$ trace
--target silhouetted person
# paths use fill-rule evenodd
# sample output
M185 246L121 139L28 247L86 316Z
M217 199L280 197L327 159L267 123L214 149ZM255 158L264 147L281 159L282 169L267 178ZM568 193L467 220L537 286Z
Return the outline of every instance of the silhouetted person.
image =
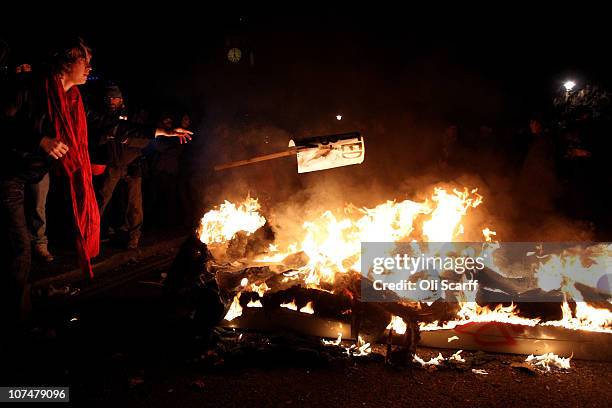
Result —
M518 195L522 204L521 211L528 217L536 216L541 213L554 210L554 205L559 189L556 171L556 148L552 134L545 129L541 119L538 117L530 119L529 126L532 138L519 175Z
M180 144L172 140L161 140L156 142L157 151L153 170L154 172L155 187L157 190L155 195L156 199L155 211L158 222L162 227L170 228L182 226L185 220L186 207L190 205L187 191L189 188L189 171L185 153L188 147ZM181 127L187 129L191 127L191 119L189 115L185 114L179 117Z
M105 101L104 108L100 111L92 110L88 112L89 125L93 140L97 140L97 145L92 150L92 155L98 157L106 157L106 168L98 195L100 213L103 214L112 197L118 182L123 179L127 185L127 207L125 211L125 224L123 228L127 235L126 247L131 250L137 247L140 239L143 220L142 195L142 176L140 160L142 156L142 149L153 139L160 137L177 137L179 145L191 139L192 132L179 128L174 129L170 126L158 127L131 122L127 116L122 93L118 86L108 86L105 91Z
M47 216L46 211L47 201L50 185L50 177L48 172L38 183L31 183L26 186L26 216L28 227L30 233L33 253L36 257L50 263L54 258L48 249L47 224ZM16 80L24 84L31 81L32 67L29 63L20 63L15 68Z

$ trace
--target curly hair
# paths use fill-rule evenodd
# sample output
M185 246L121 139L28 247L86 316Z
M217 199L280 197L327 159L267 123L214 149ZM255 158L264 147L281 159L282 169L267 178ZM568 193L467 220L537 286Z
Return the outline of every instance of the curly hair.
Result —
M61 74L69 71L71 65L81 58L86 58L92 53L90 48L81 37L72 37L60 42L52 51L48 61L49 67L53 74Z

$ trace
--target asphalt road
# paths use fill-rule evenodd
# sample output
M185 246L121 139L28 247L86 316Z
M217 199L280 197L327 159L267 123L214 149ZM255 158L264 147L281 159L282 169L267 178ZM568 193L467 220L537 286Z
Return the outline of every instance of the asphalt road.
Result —
M49 307L41 317L44 322L28 341L20 344L19 364L7 373L15 385L48 385L71 386L71 402L88 407L128 406L133 407L258 407L262 406L315 407L339 406L374 407L517 406L608 407L612 398L612 363L573 361L569 372L533 373L510 367L510 363L524 361L524 356L488 355L476 368L487 371L487 375L474 374L471 370L443 369L432 371L419 368L395 368L387 366L380 359L328 358L319 352L291 346L261 349L236 344L236 349L249 349L232 354L231 359L219 355L219 348L176 319L160 296L159 278L161 270L152 270L147 274L104 292L99 292L60 307ZM425 357L437 354L438 350L421 349L418 353Z

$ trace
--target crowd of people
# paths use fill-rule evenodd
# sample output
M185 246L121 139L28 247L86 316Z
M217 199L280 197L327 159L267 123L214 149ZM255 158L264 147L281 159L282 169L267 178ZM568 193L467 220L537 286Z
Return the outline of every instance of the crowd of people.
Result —
M2 321L18 327L25 322L29 309L28 281L33 256L52 263L55 257L49 248L47 234L48 196L54 189L61 192L64 213L70 212L72 223L60 215L64 228L75 237L76 249L81 268L87 274L92 274L91 259L99 255L100 241L109 238L128 249L138 248L143 222L143 171L149 179L154 178L151 199L156 202L152 210L174 204L166 202L186 194L179 181L183 167L179 165L184 145L192 139L191 118L186 112L176 118L179 126L175 126L173 114L164 114L156 124L150 124L137 117L133 118L126 106L121 89L114 83L107 83L101 91L82 96L79 87L87 82L91 69L91 50L82 39L75 37L62 40L48 53L45 63L38 66L18 64L11 75L3 79L0 106L0 131L4 137L6 155L0 163L0 227L2 238L0 259L3 271L0 280ZM179 223L174 207L167 222ZM116 194L119 182L124 182L126 194Z
M0 162L1 277L0 312L9 324L21 325L29 309L27 284L33 255L47 262L53 262L46 232L49 192L55 189L63 192L65 212L71 212L72 228L81 267L85 273L91 274L91 259L99 254L100 240L112 239L127 249L137 248L140 242L145 215L166 228L182 223L180 209L189 208L189 177L182 163L185 144L192 139L192 117L184 112L162 114L151 122L128 108L121 88L115 83L107 83L95 92L81 94L79 87L87 82L91 69L91 50L80 38L74 38L60 44L49 54L45 65L20 64L15 67L0 100L0 127L7 153ZM524 216L538 216L547 211L563 210L570 216L589 219L605 211L606 200L597 196L599 186L610 183L607 158L610 143L606 133L612 129L608 95L595 87L561 92L547 112L534 114L524 124L527 131L517 136L516 129L506 130L511 136L506 138L499 129L483 125L469 135L459 123L452 123L445 130L439 156L439 167L442 173L455 174L472 166L485 175L506 172L515 180L516 196L521 198ZM123 185L123 194L117 194L119 185Z
M606 207L609 203L607 194L603 194L612 181L607 160L612 143L609 134L612 129L612 105L608 94L595 86L587 85L580 89L571 91L561 88L551 103L528 116L519 124L493 127L483 125L474 130L456 123L449 124L443 133L438 166L442 174L456 175L465 172L478 174L495 190L501 174L505 180L509 180L506 194L512 196L510 201L517 204L517 216L524 220L542 220L552 213L597 224L604 229Z

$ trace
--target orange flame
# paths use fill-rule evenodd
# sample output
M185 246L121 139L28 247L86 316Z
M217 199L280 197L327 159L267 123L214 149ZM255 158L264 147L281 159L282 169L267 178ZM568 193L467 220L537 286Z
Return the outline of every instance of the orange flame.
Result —
M400 334L405 334L407 329L407 326L405 322L401 317L397 316L392 316L392 318L389 324L386 328L387 329L391 329L396 333L402 335Z
M218 210L212 210L206 213L201 220L198 234L201 241L206 244L217 243L224 243L230 240L240 231L244 231L249 235L264 225L266 221L264 217L259 214L260 205L256 199L248 197L245 201L237 207L233 203L226 201L222 204Z
M491 253L500 246L494 239L498 233L488 228L473 231L465 218L469 211L479 206L483 200L477 189L449 190L442 188L435 188L430 198L421 202L406 200L400 202L388 201L373 208L359 208L349 205L341 211L325 211L319 217L303 222L300 237L290 242L276 243L270 246L269 256L256 259L263 262L279 262L287 256L302 251L304 255L304 265L285 275L282 281L296 280L311 288L320 288L321 283L333 283L338 273L360 272L361 242L413 242L418 241L449 242L481 233L487 243L485 250ZM515 306L482 307L473 302L463 302L455 320L442 324L421 324L421 330L449 329L471 322L501 322L531 326L541 324L568 328L612 333L612 312L605 309L598 309L583 302L575 284L580 283L594 288L603 272L612 269L612 245L599 244L584 250L568 250L561 254L544 257L535 274L539 285L544 290L561 289L571 299L577 300L575 314L566 302L563 306L563 317L560 321L543 323L538 319L529 319L518 316ZM240 231L251 234L266 223L265 218L259 214L259 205L256 199L249 197L238 206L227 201L216 210L205 213L198 232L203 243L226 243ZM243 290L257 292L261 298L269 289L265 283L254 285L243 279ZM231 320L242 313L237 294L225 319ZM395 315L388 327L399 333L405 332L405 322ZM299 311L313 314L311 301ZM491 255L486 266L498 271ZM280 306L298 311L293 301ZM252 307L257 302L250 302L248 306Z
M400 202L388 201L373 208L357 208L350 205L345 208L341 217L336 216L332 211L326 211L316 220L303 222L303 240L286 245L287 251L279 251L276 244L274 256L257 259L263 262L271 262L278 261L295 252L302 251L307 255L308 263L299 269L298 275L308 287L318 288L322 282L333 283L337 274L352 271L360 272L361 242L395 242L408 239L450 242L463 232L462 220L468 210L477 207L482 201L482 197L477 193L477 189L448 192L442 188L436 188L430 200L419 202L408 200ZM418 217L423 215L427 218L416 223Z

